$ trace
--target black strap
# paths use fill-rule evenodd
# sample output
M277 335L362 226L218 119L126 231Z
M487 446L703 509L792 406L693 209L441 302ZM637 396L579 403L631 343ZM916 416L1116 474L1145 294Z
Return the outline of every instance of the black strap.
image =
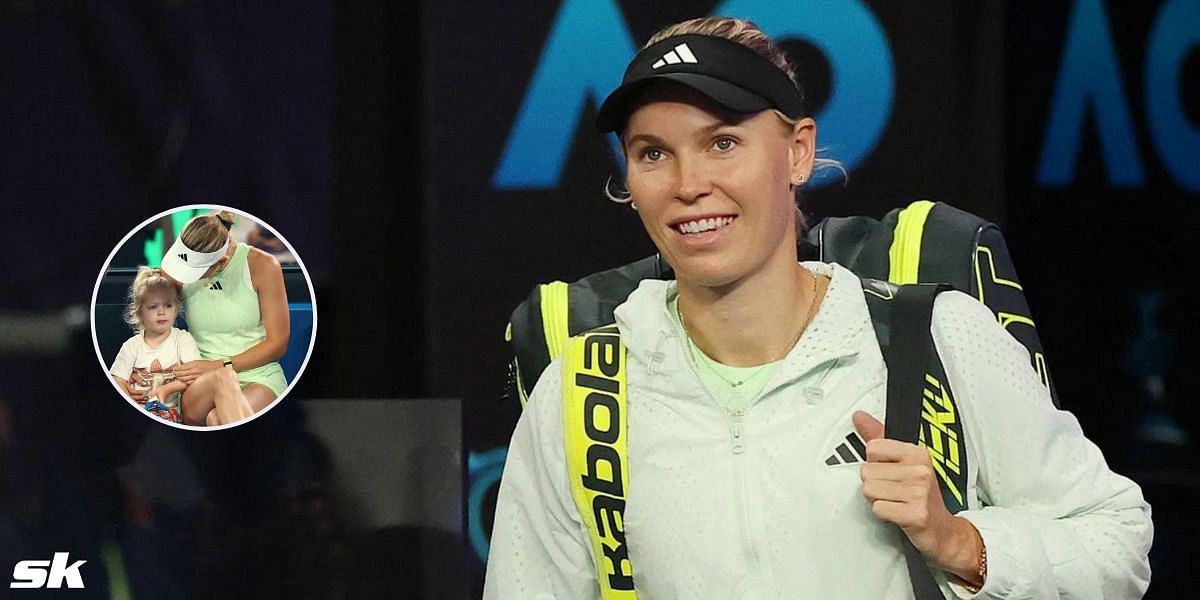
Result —
M914 444L918 441L925 373L929 361L931 320L934 298L946 287L932 284L898 286L895 291L896 297L892 301L891 328L892 332L890 342L884 350L888 373L887 403L885 434L887 438Z
M888 372L887 405L885 417L885 434L887 438L914 444L918 442L925 372L932 344L930 329L933 304L937 294L949 287L941 285L920 284L895 287L895 297L891 302L890 325L891 329L890 342L882 348ZM916 600L944 599L923 557L901 531L901 548L905 557Z

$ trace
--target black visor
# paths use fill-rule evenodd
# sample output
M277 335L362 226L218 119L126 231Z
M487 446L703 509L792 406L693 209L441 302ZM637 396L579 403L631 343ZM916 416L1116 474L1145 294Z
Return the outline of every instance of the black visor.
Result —
M771 108L778 109L790 118L800 118L808 115L803 95L786 73L753 50L736 42L714 36L687 34L665 39L640 51L627 68L621 85L609 95L601 106L596 119L597 128L603 132L616 131L622 128L628 115L628 102L645 86L656 81L672 81L693 89L733 112L752 113Z

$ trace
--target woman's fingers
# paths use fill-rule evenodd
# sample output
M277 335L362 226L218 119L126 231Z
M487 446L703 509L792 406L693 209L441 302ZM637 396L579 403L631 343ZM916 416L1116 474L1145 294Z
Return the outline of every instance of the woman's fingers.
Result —
M917 503L879 500L871 503L872 512L881 520L892 523L904 529L907 533L911 531L921 531L929 524L930 516L927 503L921 502ZM909 535L912 540L912 534ZM915 544L917 540L913 540Z
M870 462L896 463L900 462L915 463L928 462L928 454L926 450L917 445L890 439L880 439L870 440L866 445L867 459Z
M862 486L864 496L870 501L881 501L908 502L918 499L919 490L905 482L874 480L865 480Z
M863 481L876 480L899 482L908 482L918 485L926 485L932 481L934 474L931 466L920 464L886 463L866 463L861 467L860 476Z

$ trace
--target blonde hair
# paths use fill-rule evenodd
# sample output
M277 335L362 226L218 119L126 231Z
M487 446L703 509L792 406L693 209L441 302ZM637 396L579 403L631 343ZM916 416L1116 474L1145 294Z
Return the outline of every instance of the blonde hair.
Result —
M213 252L223 247L229 238L231 229L236 221L236 215L228 210L214 213L196 216L187 222L180 234L180 238L189 249L198 252Z
M144 327L140 320L139 314L147 294L152 291L169 290L173 293L177 305L182 312L182 290L176 283L164 277L159 269L142 266L138 270L133 282L130 287L127 296L127 302L123 315L124 322L136 332L141 332Z

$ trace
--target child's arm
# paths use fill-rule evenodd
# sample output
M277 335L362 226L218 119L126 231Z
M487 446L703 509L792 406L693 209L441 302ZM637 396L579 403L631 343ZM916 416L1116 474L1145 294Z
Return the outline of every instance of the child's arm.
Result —
M118 353L109 371L110 375L117 384L123 394L136 401L141 401L136 398L140 391L133 388L131 380L137 375L134 365L136 361L136 352L134 342L138 336L134 336L124 343Z
M187 388L187 384L178 378L169 382L156 387L153 393L158 397L159 401L164 401L176 392L182 392Z

